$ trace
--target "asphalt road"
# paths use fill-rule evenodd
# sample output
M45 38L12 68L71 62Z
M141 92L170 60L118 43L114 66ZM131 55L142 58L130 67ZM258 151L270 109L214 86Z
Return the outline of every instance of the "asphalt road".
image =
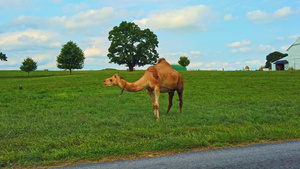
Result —
M159 157L138 159L130 161L122 161L99 163L83 164L72 166L62 168L65 169L127 169L175 169L179 168L186 169L196 169L203 168L207 169L212 168L220 168L255 169L259 168L268 169L275 169L279 168L283 169L300 169L300 141L293 141L291 142L262 144L240 147L228 148L205 151L198 151L165 156Z

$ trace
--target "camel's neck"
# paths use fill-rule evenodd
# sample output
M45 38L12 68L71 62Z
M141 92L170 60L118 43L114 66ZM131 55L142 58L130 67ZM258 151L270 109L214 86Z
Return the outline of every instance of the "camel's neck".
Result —
M123 79L119 78L121 79L118 79L118 86L122 89L124 88L125 91L132 92L137 92L142 90L146 88L147 86L147 84L143 78L140 79L135 82L131 83L132 82L128 82Z

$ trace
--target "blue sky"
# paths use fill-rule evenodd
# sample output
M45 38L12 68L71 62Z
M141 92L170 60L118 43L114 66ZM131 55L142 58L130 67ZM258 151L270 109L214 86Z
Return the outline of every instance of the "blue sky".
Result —
M57 70L56 59L60 52L62 45L71 40L79 45L85 54L84 70L98 70L108 68L126 69L124 65L120 65L108 63L107 51L110 45L108 38L108 33L114 26L118 26L122 21L135 22L143 29L148 28L158 36L159 45L158 50L159 55L171 63L176 64L181 56L187 56L191 62L187 70L235 70L240 70L247 65L253 70L259 69L265 62L266 55L274 51L279 51L283 53L287 53L286 49L300 36L300 0L249 0L245 1L237 0L175 0L87 0L0 0L0 51L8 57L8 62L0 61L0 70L18 70L23 60L29 56L38 62L38 69ZM147 69L148 65L136 69Z

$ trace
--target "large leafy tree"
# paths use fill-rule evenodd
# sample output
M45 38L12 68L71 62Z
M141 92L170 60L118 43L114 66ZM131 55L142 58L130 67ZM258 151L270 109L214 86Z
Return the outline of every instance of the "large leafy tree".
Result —
M77 46L77 44L71 41L68 42L62 46L61 52L59 56L57 56L57 67L61 69L66 69L70 71L70 74L72 74L72 69L82 69L84 64L84 59L85 59L83 51Z
M284 54L280 52L276 51L274 52L273 52L267 55L266 58L267 62L266 60L265 68L267 68L271 67L271 62L273 62L287 56L289 54Z
M5 54L1 52L0 53L0 60L3 61L7 61L7 59L6 54Z
M190 60L187 58L189 57L183 56L179 58L181 59L177 62L182 66L185 67L189 65L190 64Z
M26 58L22 63L22 65L20 67L21 70L27 72L28 74L29 77L29 73L32 71L33 71L37 69L37 61L36 63L33 59L29 58Z
M158 46L158 42L157 37L150 29L141 30L135 23L123 21L119 26L115 26L109 33L108 39L112 42L108 50L108 58L110 59L109 63L115 63L120 65L124 64L129 67L129 71L133 71L134 66L143 66L147 64L153 64L157 62L158 54L156 50Z

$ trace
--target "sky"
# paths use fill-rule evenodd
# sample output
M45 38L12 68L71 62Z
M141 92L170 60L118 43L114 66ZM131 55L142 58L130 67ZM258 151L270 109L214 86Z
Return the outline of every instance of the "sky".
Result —
M245 1L237 0L129 0L19 0L0 0L0 52L7 55L7 62L0 61L0 70L18 70L25 58L29 57L37 62L38 70L59 70L57 67L56 58L60 53L62 46L69 41L75 42L83 51L86 57L83 70L101 70L107 68L126 69L125 65L121 65L110 63L107 55L110 44L108 33L114 26L118 26L122 21L133 22L143 29L149 28L158 38L159 43L157 49L159 56L165 58L170 64L177 64L180 56L187 56L191 62L187 70L242 70L247 64L251 70L256 70L265 65L266 57L269 53L276 51L287 53L286 49L300 37L300 0L249 0ZM146 69L151 65L146 65L135 69Z

